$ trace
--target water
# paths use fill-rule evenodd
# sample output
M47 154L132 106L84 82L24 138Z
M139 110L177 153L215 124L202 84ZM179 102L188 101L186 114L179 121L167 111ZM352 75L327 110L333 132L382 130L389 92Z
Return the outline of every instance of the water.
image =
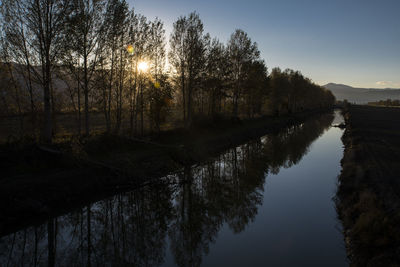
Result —
M29 227L0 239L0 266L65 266L261 266L347 266L344 244L333 201L343 150L340 138L344 131L329 125L342 121L341 115L335 113L314 118L300 125L285 129L278 134L268 135L227 151L203 164L185 167L177 173L163 178L156 184L97 202L60 217L53 218L43 225Z

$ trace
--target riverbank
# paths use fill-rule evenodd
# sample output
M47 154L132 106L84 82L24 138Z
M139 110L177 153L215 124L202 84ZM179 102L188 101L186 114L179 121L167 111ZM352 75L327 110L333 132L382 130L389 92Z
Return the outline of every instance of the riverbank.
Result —
M344 156L342 160L342 168L336 201L338 213L343 225L348 255L352 266L398 266L400 262L400 163L400 109L392 108L352 105L345 111L346 131L342 138L345 147Z
M0 216L0 235L14 231L28 224L39 223L48 217L64 213L69 210L114 194L120 191L126 191L178 170L185 166L200 162L229 148L236 146L254 138L303 122L318 113L308 112L279 118L266 117L248 121L221 121L196 127L189 131L177 130L166 132L141 140L118 136L97 136L86 139L74 139L58 143L51 147L43 147L35 145L21 145L17 144L5 146L1 149L0 162L4 175L0 182L0 208L2 212Z

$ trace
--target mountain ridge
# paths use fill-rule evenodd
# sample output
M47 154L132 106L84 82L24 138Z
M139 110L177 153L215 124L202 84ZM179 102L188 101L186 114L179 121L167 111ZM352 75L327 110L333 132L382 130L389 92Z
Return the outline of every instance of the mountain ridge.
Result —
M400 90L400 88L394 88L390 87L382 88L368 88L358 87L354 87L349 85L337 83L330 82L332 83L329 83L321 86L326 87L336 86L352 88L357 89L375 90Z
M335 96L337 100L342 100L346 99L350 102L358 104L364 104L369 102L373 102L381 100L394 99L400 99L400 89L396 88L385 88L381 89L377 88L358 88L343 84L329 83L322 86L331 91Z

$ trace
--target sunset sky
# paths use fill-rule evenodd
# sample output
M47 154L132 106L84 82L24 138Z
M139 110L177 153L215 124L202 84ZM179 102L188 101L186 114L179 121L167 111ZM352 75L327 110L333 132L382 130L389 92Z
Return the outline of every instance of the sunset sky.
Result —
M376 88L395 87L400 88L400 0L390 0L268 0L264 1L192 0L128 0L130 6L150 19L157 17L164 21L168 39L171 31L173 22L181 15L186 15L193 11L198 11L204 24L205 31L225 42L229 39L230 34L237 28L245 30L253 40L257 42L262 56L265 60L269 69L276 67L297 69L317 83L322 85L329 82L342 83L357 87L372 87Z

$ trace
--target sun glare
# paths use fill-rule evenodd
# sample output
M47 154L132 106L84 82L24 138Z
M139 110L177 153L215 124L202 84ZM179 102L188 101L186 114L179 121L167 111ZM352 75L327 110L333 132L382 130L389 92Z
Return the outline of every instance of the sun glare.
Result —
M144 72L146 72L149 67L147 62L143 61L139 63L138 66L139 71Z

